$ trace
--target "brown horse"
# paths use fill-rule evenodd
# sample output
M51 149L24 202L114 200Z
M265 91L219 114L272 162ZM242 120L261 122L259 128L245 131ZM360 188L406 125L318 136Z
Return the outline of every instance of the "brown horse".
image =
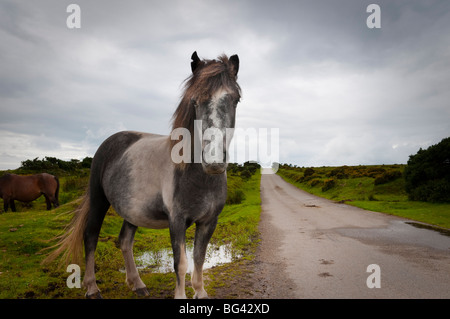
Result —
M47 207L47 211L51 209L52 202L55 208L59 206L58 196L59 190L59 181L57 177L46 173L39 174L28 176L21 176L13 174L6 174L0 178L0 197L2 197L4 201L4 211L6 212L10 204L12 212L17 211L13 200L17 200L23 202L31 202L43 195L45 196Z

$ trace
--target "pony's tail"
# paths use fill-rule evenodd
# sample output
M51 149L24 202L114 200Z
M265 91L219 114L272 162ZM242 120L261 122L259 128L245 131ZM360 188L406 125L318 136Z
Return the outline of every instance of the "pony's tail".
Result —
M87 219L89 212L90 202L89 189L82 199L82 201L78 208L73 212L74 214L71 221L65 230L65 233L57 238L59 239L58 243L47 249L55 249L43 261L44 264L48 264L61 256L60 263L66 265L73 263L80 265L83 259L83 240Z
M59 206L59 193L60 185L59 178L56 176L54 176L54 178L56 181L57 185L55 193L55 200L56 206Z

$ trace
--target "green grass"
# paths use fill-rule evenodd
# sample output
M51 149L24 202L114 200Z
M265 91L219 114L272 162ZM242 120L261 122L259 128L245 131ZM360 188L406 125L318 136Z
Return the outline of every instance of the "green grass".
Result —
M410 201L404 189L404 179L401 177L383 184L379 184L375 185L375 179L384 173L380 170L391 171L403 171L404 165L379 165L377 166L359 166L338 168L334 167L325 167L313 168L314 172L313 174L305 178L304 173L306 169L302 168L295 168L283 166L278 172L281 177L290 183L297 187L315 195L332 200L341 202L368 210L394 215L434 225L445 228L450 228L450 203L433 203L414 201ZM333 186L327 190L323 188L326 180L333 179Z
M52 239L61 233L72 217L70 213L78 204L78 199L84 191L88 175L84 173L80 175L60 177L61 185L61 207L50 211L45 211L45 201L41 198L33 203L31 207L16 204L18 212L10 212L0 214L0 299L11 298L84 298L84 289L67 289L66 280L70 274L60 267L56 263L44 266L40 264L45 257L43 249L52 245ZM258 172L248 179L241 179L238 174L229 174L229 182L230 193L234 193L239 189L243 195L238 204L227 204L219 217L219 221L211 242L216 244L231 243L238 254L242 255L244 259L251 259L256 246L258 232L257 228L260 214L260 198L259 194L260 174ZM125 284L125 274L119 271L124 265L122 254L117 247L118 237L123 219L110 209L103 224L96 253L96 264L98 285L105 298L137 298ZM135 257L146 251L155 251L171 247L168 229L158 230L138 228L135 238L134 253ZM141 278L146 284L153 298L172 298L175 287L175 273L162 274L154 273L149 270L141 270ZM215 288L223 284L217 281L205 279L205 289L214 295ZM195 225L187 230L187 242L193 242ZM186 292L188 297L193 297L193 290L187 287ZM80 265L83 277L85 265Z

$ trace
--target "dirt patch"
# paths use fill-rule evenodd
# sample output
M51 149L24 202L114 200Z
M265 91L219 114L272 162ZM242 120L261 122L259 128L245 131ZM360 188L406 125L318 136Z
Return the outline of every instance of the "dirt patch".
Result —
M327 277L331 277L334 275L331 275L331 274L327 272L325 272L318 274L319 277L323 277L323 278Z
M321 264L326 265L334 264L334 260L328 260L320 259L319 262L320 260Z
M225 265L211 268L205 272L204 277L207 292L209 293L210 298L219 299L246 299L259 298L255 295L254 288L254 274L255 264L253 260L242 259Z

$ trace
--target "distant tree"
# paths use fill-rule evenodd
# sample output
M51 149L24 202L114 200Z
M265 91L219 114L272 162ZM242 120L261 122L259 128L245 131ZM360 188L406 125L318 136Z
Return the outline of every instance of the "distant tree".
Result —
M91 168L91 166L93 158L91 157L86 157L82 160L81 164L82 168Z
M404 174L405 178L405 188L411 200L415 200L433 202L450 202L450 136L437 144L431 146L425 150L419 149L416 155L411 155L405 168Z
M37 157L32 160L26 160L21 162L21 166L20 168L26 169L30 170L41 169L40 161L39 161L38 157Z

